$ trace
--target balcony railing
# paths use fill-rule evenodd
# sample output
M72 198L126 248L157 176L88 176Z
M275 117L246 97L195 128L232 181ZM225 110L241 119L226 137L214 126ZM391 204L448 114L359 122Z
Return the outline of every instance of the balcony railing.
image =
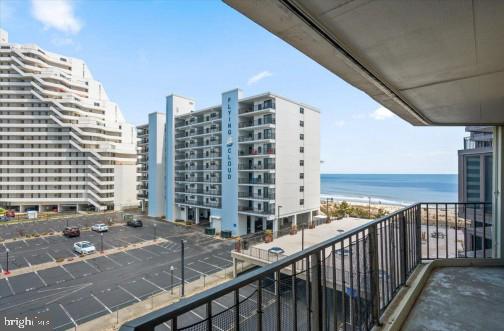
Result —
M247 212L264 215L271 215L275 214L275 212L273 208L260 209L252 207L246 206L240 206L239 205L238 210L243 212Z
M265 125L271 124L275 124L275 119L265 119L267 120L261 119L255 119L257 120L249 121L245 121L239 122L239 128L243 128L250 127Z
M246 164L239 164L239 169L242 170L274 170L275 168L275 164L268 163L268 164L260 164L252 165L248 164L244 163Z
M275 139L275 134L269 134L261 135L255 134L257 135L240 136L238 140L240 142L258 141L261 140Z
M419 203L336 236L331 239L288 256L281 256L277 261L242 275L228 282L126 323L121 327L121 331L136 330L151 330L163 323L172 330L276 330L368 330L379 324L380 316L421 261L439 258L491 257L486 252L492 246L478 246L479 241L473 238L479 228L483 231L491 229L491 205L487 203ZM224 309L214 310L218 303L222 301L227 303ZM196 319L192 311L199 312Z
M275 198L275 194L273 193L265 193L261 194L245 192L238 192L238 196L241 198L261 199L274 200Z
M275 149L273 148L269 148L261 151L256 150L258 149L246 150L240 150L239 153L240 156L247 156L266 155L274 155L275 153Z
M270 185L275 184L275 179L273 178L239 178L239 184L266 184Z

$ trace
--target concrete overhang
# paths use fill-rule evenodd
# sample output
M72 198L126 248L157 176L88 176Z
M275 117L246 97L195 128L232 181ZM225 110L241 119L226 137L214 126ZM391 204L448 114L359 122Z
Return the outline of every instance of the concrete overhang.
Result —
M490 0L426 0L408 1L386 0L377 1L369 0L223 0L229 5L293 46L341 78L364 92L402 118L414 125L502 125L504 121L504 1Z

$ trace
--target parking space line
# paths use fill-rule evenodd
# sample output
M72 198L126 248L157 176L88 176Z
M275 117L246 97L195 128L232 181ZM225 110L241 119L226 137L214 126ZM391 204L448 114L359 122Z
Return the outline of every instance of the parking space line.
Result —
M217 268L221 270L223 270L225 269L219 266L215 265L214 265L210 263L200 260L198 260L198 262L206 264L215 268Z
M42 237L39 238L44 241L45 242L47 243L45 244L50 244L50 243L46 238Z
M166 322L163 322L163 326L164 325L169 329L171 330L171 326Z
M66 272L67 272L72 279L76 279L74 275L67 270L63 265L60 265L61 268Z
M32 267L31 263L28 261L26 257L23 257L24 261L25 260L29 267Z
M66 315L71 321L74 325L76 328L77 326L77 325L75 321L69 313L63 306L62 304L59 304L60 307Z
M171 276L171 273L168 272L164 270L161 271L166 274ZM183 280L181 278L175 275L173 275L173 277L179 280ZM185 283L189 283L190 282L186 279L185 278Z
M39 275L37 271L33 272L36 274L41 281L46 288L47 286L47 284L43 278Z
M221 257L217 255L213 255L211 256L225 261L230 263L234 263L232 262L234 261L226 259Z
M11 285L8 277L6 278L5 279L7 284L12 294L13 295L15 295L16 294Z
M133 255L126 251L121 251L124 253L132 257L138 261L141 261L139 262L143 261L143 260Z
M167 292L167 290L163 288L151 281L143 277L141 279L152 285L156 287L162 291Z
M144 247L141 247L139 248L145 251L150 254L157 256L161 256L160 254L153 252Z
M29 247L29 245L26 241L26 240L23 239L22 241L24 242L27 247Z
M89 266L99 273L100 272L102 271L100 270L95 266L94 266L87 261L86 260L82 260L85 264Z
M105 255L103 255L104 257L110 260L114 263L121 267L123 266L123 265L113 259L109 256Z
M111 309L110 309L100 300L94 295L91 293L90 292L90 296L93 298L100 304L110 313L112 313Z
M54 263L56 260L50 253L46 252L47 255L51 258Z
M130 291L127 290L120 285L117 285L118 287L119 288L123 290L123 291L131 296L136 300L139 302L141 302L141 300L130 292Z
M201 272L195 269L191 268L186 265L185 268L196 272L200 274L200 275L204 275L206 276L208 275L203 272Z

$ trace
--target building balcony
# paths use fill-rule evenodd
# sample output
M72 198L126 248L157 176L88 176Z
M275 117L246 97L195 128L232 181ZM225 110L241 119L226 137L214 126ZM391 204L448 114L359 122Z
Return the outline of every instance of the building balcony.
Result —
M274 215L275 213L274 209L272 208L261 209L253 207L245 206L238 206L238 211L244 213L248 214L261 215Z
M481 218L492 205L485 203L418 203L338 235L324 242L306 248L302 251L291 252L265 262L266 266L242 275L231 281L126 323L120 330L151 330L163 323L173 330L196 330L218 322L221 329L266 330L278 329L299 330L367 330L382 326L387 329L490 330L500 330L504 319L504 312L498 309L504 302L504 264L502 260L489 258L488 247L473 247L471 252L467 251L468 243L475 240L469 236L467 224L486 223L484 219L474 219L468 216L475 210L482 210ZM215 303L231 296L239 299L216 311L211 309ZM241 206L239 210L244 213L257 213L253 208ZM492 318L477 319L473 316L484 316L492 311ZM191 318L191 311L207 312ZM221 320L223 313L233 318Z
M274 126L275 124L275 119L269 119L265 120L261 119L255 119L257 120L243 121L239 122L239 128L256 128L262 126L269 125Z
M253 115L265 113L274 113L276 108L276 104L273 102L274 103L262 104L256 104L256 105L241 109L240 112L240 116Z
M274 170L275 168L275 164L258 164L252 165L245 163L246 164L241 163L240 165L239 163L239 170Z
M263 135L255 134L257 135L251 135L241 136L237 139L241 143L250 143L261 142L265 140L274 140L275 138L275 134L271 134Z
M265 193L261 194L246 192L238 192L238 197L242 199L247 199L266 200L274 200L275 198L275 194L273 193Z
M267 148L269 149L264 149L261 151L257 150L259 149L243 150L239 150L239 156L242 157L247 157L266 156L274 156L275 154L275 149L273 148Z
M252 185L256 184L261 185L274 185L275 183L275 179L273 178L239 178L239 184L248 184Z

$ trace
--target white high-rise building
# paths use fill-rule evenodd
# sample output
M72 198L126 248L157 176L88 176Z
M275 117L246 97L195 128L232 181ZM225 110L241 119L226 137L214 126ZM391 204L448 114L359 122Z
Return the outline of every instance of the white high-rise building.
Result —
M117 105L109 100L101 83L93 79L84 61L44 51L36 45L21 45L8 43L8 34L1 30L0 47L0 206L19 209L58 210L76 209L115 210L137 205L136 182L136 128L125 121Z
M165 134L164 161L167 165L162 176L149 168L149 181L159 181L165 177L165 190L163 194L149 189L149 211L161 209L151 199L151 195L159 197L165 196L164 204L166 220L191 220L195 222L209 221L216 231L229 230L234 235L241 235L271 228L275 232L290 228L294 224L306 224L318 213L320 202L320 114L316 109L274 94L267 93L245 98L239 89L222 93L222 104L200 110L195 110L195 101L175 95L167 96ZM149 161L154 151L149 150Z

